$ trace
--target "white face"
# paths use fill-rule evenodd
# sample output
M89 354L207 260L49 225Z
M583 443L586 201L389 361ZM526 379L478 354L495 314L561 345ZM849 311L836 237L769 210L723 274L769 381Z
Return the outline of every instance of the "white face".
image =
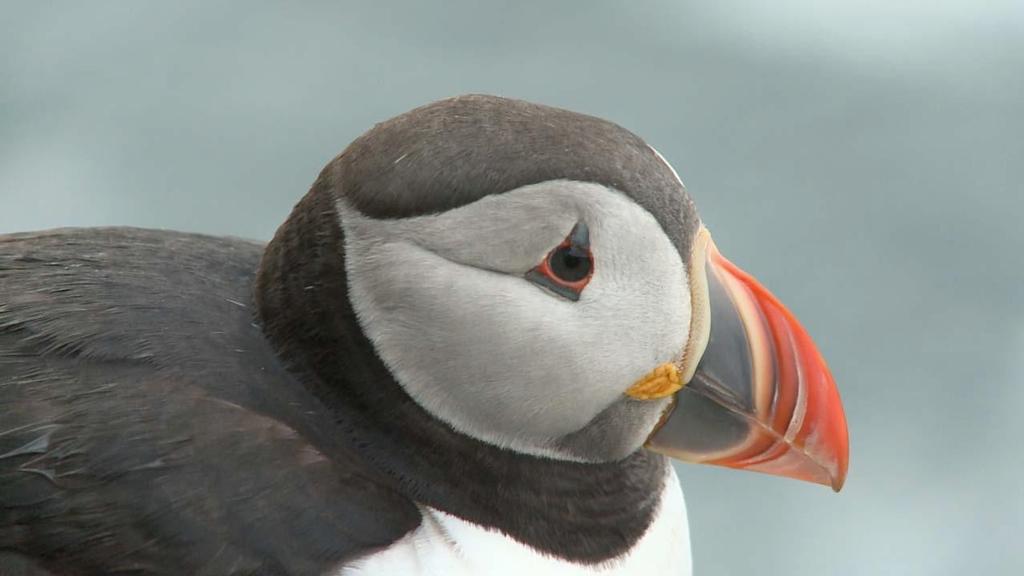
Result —
M653 216L622 193L597 184L568 181L548 181L489 196L444 213L401 219L371 219L344 205L338 205L346 242L346 261L351 300L362 328L397 381L419 405L457 430L492 444L532 454L572 458L557 447L559 439L582 429L604 410L623 399L624 391L659 364L677 360L686 346L691 316L689 284L683 260ZM581 221L588 227L594 273L576 302L525 278ZM645 421L637 432L634 449L639 447L655 422Z

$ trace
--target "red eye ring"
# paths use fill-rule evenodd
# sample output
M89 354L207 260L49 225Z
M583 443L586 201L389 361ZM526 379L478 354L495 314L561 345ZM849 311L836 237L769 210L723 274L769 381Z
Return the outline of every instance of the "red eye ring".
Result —
M565 298L576 301L593 276L594 260L589 244L589 232L585 223L579 222L566 239L548 253L541 262L527 273L526 278L546 288Z

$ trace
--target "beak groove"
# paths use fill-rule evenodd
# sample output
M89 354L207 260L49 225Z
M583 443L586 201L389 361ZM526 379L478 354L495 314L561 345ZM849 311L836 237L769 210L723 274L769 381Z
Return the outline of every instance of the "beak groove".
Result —
M710 240L705 248L695 246L695 255L703 256L707 288L692 282L691 292L701 292L693 302L698 305L701 297L710 303L707 318L711 336L696 335L702 353L684 387L677 393L674 407L648 440L648 448L679 459L790 477L828 485L838 492L844 482L848 465L848 436L844 412L833 378L811 338L792 314L766 288L722 256ZM686 374L688 356L685 352L681 373ZM695 316L704 312L698 307L693 308Z

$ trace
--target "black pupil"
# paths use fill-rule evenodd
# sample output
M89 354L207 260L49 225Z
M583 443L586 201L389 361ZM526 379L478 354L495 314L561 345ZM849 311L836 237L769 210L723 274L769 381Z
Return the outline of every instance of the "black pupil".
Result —
M549 261L549 265L553 274L559 279L568 283L573 283L585 279L589 273L591 268L591 261L588 255L578 255L571 246L563 246L553 252Z

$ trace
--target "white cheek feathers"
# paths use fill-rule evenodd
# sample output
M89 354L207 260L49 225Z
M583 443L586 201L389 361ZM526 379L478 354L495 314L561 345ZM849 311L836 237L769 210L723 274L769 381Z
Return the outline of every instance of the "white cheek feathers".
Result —
M362 327L401 386L427 411L464 433L493 444L533 454L564 457L553 447L559 438L583 428L656 365L677 362L686 346L691 321L689 284L683 260L652 215L619 192L592 183L550 181L497 194L444 213L405 219L375 220L341 204L339 208L346 241L346 262L352 303ZM594 274L577 302L559 297L523 277L582 220L589 225Z

